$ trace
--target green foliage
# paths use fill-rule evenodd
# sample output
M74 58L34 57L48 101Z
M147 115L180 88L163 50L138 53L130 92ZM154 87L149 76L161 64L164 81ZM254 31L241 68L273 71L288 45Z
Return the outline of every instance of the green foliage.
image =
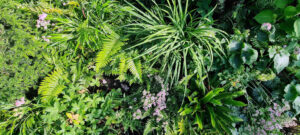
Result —
M47 77L45 77L43 81L42 81L40 86L38 92L42 97L42 102L47 103L49 103L53 98L58 96L63 90L65 87L65 86L61 80L65 79L65 74L60 70L56 70L58 71L53 71L52 74Z
M270 23L274 23L276 19L277 15L271 10L264 10L262 11L253 18L257 21L257 22L261 24L264 23L268 22Z
M248 44L242 42L232 40L229 45L229 50L231 53L231 55L229 59L229 63L235 68L239 68L242 64L246 64L250 65L257 60L258 56L258 52L254 49Z
M111 63L118 63L119 61L119 67L116 69L119 70L115 73L111 73L115 75L119 75L118 79L121 81L125 81L127 77L126 73L128 69L134 76L137 79L141 82L142 80L142 68L141 64L139 60L133 60L130 56L130 54L125 54L125 52L122 52L122 47L125 43L122 40L119 35L112 31L111 30L111 34L103 41L103 47L101 51L98 54L96 58L96 72L97 72L107 66L108 66L111 61L114 61ZM127 79L129 80L126 80L131 82L133 80ZM104 70L103 69L102 74Z
M194 14L193 10L189 11L189 1L185 1L185 5L182 5L182 1L168 0L166 6L161 6L153 1L154 6L150 9L145 6L141 3L139 3L143 10L138 8L134 5L130 4L133 9L129 11L129 12L135 20L131 24L127 25L128 33L136 38L136 42L134 46L129 46L130 49L139 49L141 54L137 57L146 57L150 67L160 66L161 71L165 72L167 79L171 86L176 85L183 75L185 78L189 73L195 71L202 80L204 80L203 76L209 71L215 55L222 57L225 55L221 43L220 38L224 36L224 32L211 26L210 27L210 22L207 22L206 17L197 17L193 18L190 14ZM189 63L196 63L193 69L188 68ZM190 58L193 61L189 61ZM203 82L201 82L203 86Z
M217 88L208 92L204 95L202 96L196 91L192 92L188 97L189 101L189 104L187 104L179 110L181 116L185 116L189 117L192 122L193 123L197 125L199 130L203 130L203 129L211 127L218 131L220 133L225 133L223 132L231 133L230 129L233 129L232 124L236 122L241 122L242 120L243 119L231 115L232 111L228 106L235 106L242 107L247 105L243 103L244 102L234 100L234 98L238 97L244 94L244 91L230 92L224 92L224 88ZM207 125L209 124L210 126Z
M13 102L17 98L21 97L31 89L36 89L38 85L38 80L46 75L50 71L52 67L46 63L46 62L43 58L42 53L46 51L43 50L45 43L39 40L40 33L32 25L35 21L36 14L27 11L21 8L17 8L22 5L14 1L10 0L0 1L0 6L1 10L0 17L0 90L0 104L3 104L7 102Z

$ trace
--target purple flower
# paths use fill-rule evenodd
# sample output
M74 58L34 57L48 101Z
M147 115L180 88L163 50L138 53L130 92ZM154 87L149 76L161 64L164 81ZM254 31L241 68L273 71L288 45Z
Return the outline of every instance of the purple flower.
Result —
M261 27L263 30L267 30L267 31L271 30L272 26L270 23L263 23Z
M23 96L20 100L16 100L15 105L17 107L21 106L21 105L25 104L25 98Z
M47 14L45 13L41 13L43 14L39 15L39 20L42 21L47 17Z

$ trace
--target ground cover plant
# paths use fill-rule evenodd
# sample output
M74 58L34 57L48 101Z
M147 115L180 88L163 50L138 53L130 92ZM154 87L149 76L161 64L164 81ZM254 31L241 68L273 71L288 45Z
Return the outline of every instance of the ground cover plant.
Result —
M215 0L51 0L0 0L0 135L37 135L42 134L79 135L83 134L94 135L98 134L119 135L143 134L188 135L232 135L269 135L300 134L300 16L300 0Z

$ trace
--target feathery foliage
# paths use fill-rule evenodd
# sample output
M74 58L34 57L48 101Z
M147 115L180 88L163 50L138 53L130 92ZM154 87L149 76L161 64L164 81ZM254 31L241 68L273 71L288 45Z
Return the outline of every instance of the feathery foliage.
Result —
M53 71L48 77L45 77L43 81L42 81L40 86L38 92L42 97L42 102L45 103L49 103L53 98L57 96L62 92L65 87L66 86L59 81L62 80L64 75L63 76L63 71L59 70L55 70L57 71Z

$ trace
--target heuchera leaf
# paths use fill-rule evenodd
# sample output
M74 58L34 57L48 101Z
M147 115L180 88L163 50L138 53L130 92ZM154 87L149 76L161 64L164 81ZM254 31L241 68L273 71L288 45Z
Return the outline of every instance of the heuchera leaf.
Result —
M274 67L278 74L279 73L284 69L284 68L288 66L289 62L289 58L290 54L288 52L282 51L281 52L281 53L275 55L274 60Z

